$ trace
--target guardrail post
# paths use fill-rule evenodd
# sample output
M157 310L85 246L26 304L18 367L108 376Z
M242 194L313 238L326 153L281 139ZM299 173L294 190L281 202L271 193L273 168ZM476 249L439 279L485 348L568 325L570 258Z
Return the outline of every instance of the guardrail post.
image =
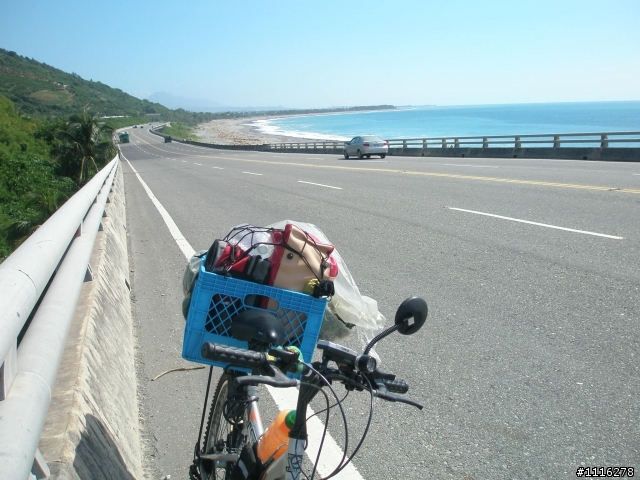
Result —
M515 139L515 148L521 148L521 138L518 136L516 136Z
M554 148L559 148L561 145L560 139L559 135L554 135L553 149Z
M50 478L50 472L49 468L40 451L37 448L35 455L34 461L32 466L31 473L38 480L42 480Z
M460 139L456 138L454 140L454 146L455 148L459 148L460 146L459 140Z
M609 144L608 139L608 135L604 134L602 134L601 137L601 148L608 148Z
M423 150L427 149L427 140L425 139L422 140L423 144Z
M9 390L17 373L17 347L14 341L14 344L9 351L7 356L0 368L0 401L4 400L7 396Z
M483 137L482 149L483 148L488 148L489 144L488 142L488 138L487 137Z
M406 149L407 148L407 144L406 140L403 140L403 149Z
M447 142L446 138L443 138L441 144L442 142L442 148L447 148Z

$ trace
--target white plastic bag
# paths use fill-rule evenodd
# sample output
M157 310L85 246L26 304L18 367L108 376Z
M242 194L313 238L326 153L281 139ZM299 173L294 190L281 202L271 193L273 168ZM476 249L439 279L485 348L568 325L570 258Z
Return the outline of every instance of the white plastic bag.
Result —
M384 329L386 319L378 310L377 301L361 294L344 261L336 249L330 254L338 262L338 275L334 281L335 293L326 307L333 315L337 315L345 324L355 325L359 337L365 346L376 335ZM316 237L324 243L332 244L326 236L318 227L309 223L288 220L284 220L267 226L267 228L283 229L287 223L294 224L303 230Z

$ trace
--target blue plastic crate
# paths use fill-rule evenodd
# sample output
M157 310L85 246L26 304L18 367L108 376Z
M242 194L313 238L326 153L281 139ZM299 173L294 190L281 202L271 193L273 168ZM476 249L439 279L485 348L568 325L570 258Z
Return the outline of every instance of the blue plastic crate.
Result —
M247 349L249 343L232 338L229 332L233 317L244 310L262 310L270 312L282 321L287 336L284 346L293 345L300 349L306 362L311 362L324 316L327 299L313 297L305 294L232 278L205 271L203 259L193 292L184 334L182 356L186 360L225 368L227 364L203 359L200 354L202 343L210 342ZM276 300L278 304L277 310L268 310L247 305L246 298L250 295L257 295Z

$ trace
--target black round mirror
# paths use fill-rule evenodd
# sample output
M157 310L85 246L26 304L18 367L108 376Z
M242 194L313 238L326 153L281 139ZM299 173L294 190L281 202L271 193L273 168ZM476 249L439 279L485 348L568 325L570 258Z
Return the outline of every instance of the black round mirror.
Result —
M422 298L416 297L410 297L403 301L401 305L398 308L395 317L395 324L398 325L398 332L404 335L409 335L418 331L425 323L428 313L428 307L426 302Z

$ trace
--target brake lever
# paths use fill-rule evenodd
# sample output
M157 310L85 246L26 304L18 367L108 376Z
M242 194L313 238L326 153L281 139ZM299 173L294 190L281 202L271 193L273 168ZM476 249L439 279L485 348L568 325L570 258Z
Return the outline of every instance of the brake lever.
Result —
M236 385L241 386L252 384L263 384L278 388L286 388L298 386L299 381L288 377L278 368L275 365L267 364L270 368L265 368L265 370L268 375L252 375L237 377L234 379Z
M424 406L410 399L402 397L402 396L394 394L382 389L379 389L372 392L375 397L381 398L388 401L404 403L415 407L422 410Z

